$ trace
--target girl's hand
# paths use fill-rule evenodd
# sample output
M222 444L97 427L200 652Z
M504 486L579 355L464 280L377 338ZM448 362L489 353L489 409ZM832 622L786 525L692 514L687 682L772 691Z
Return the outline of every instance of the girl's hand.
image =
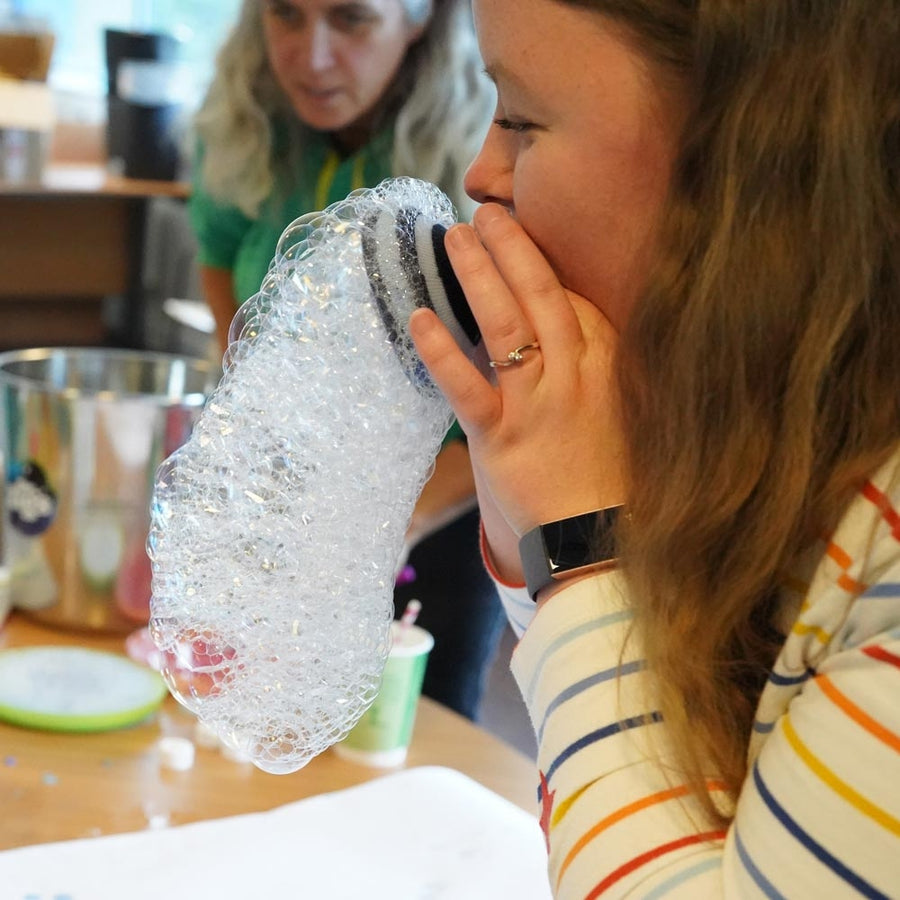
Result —
M594 303L564 289L541 252L504 208L488 203L475 212L474 226L456 225L446 234L447 251L480 328L489 358L502 361L514 349L536 341L540 349L524 350L521 362L493 369L497 381L488 380L465 356L433 312L416 310L409 325L416 347L433 378L450 403L468 439L484 526L495 564L503 577L517 580L521 575L517 549L518 537L535 525L624 502L622 439L618 404L612 384L612 366L618 335Z

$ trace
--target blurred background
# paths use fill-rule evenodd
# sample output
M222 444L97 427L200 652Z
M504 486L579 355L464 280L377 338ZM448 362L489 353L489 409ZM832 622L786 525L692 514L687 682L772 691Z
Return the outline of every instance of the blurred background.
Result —
M60 117L98 123L102 117L107 84L107 75L104 51L104 30L108 28L127 31L161 33L171 36L179 45L178 55L188 73L188 99L198 101L209 79L216 50L238 8L238 0L90 0L0 0L0 17L4 30L20 30L25 27L52 32L54 40L53 55L47 79L60 99Z
M0 350L37 345L105 345L206 355L209 318L201 302L194 261L195 249L184 206L188 191L190 121L210 81L217 50L236 14L237 0L0 0L0 267L0 309L6 325L0 328ZM58 246L68 236L70 246Z
M207 360L215 371L221 359L213 337L214 323L199 281L196 241L186 213L190 187L190 123L213 75L216 53L239 9L237 0L0 0L0 352L31 348L101 348L170 353ZM533 734L507 665L515 640L506 628L487 684L480 724L531 756L535 754Z

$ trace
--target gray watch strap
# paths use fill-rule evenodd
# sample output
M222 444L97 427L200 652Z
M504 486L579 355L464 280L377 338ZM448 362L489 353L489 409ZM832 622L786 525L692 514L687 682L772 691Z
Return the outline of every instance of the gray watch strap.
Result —
M534 600L541 589L556 581L584 572L612 567L618 561L613 530L622 506L615 506L540 525L523 535L519 543L519 552L527 589Z

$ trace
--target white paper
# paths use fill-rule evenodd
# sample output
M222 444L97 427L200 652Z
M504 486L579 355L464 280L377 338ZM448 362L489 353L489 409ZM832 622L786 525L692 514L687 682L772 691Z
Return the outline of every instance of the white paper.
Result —
M425 900L550 900L544 840L535 818L460 773L445 768L423 767L389 775L353 788L300 801L266 812L196 823L173 828L33 846L0 853L0 895L3 900L185 900L201 897L217 900Z

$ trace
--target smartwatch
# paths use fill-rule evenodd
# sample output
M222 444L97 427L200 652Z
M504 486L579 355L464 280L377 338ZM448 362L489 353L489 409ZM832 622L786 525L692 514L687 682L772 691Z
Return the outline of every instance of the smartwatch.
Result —
M519 541L519 552L526 584L530 596L535 600L539 591L550 584L576 575L615 567L618 559L614 536L614 527L622 506L615 506L589 512L569 518L542 524L527 532Z

